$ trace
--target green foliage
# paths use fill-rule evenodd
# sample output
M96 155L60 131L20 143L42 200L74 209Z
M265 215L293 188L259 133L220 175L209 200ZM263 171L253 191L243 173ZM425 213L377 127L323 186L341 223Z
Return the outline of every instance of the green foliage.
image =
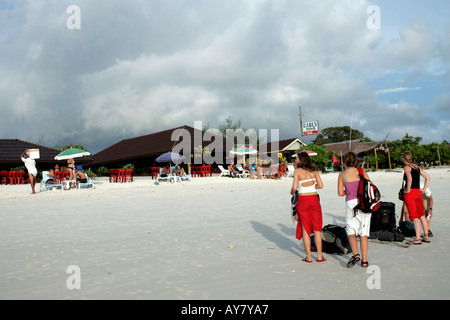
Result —
M96 175L99 176L108 176L109 172L108 168L104 166L102 166L96 169Z
M314 165L317 169L321 169L327 167L329 167L331 156L332 158L332 152L328 152L324 146L314 145L307 145L295 151L297 152L301 152L299 151L306 150L313 151L317 153L317 155L313 156L311 156L312 161Z
M410 151L413 156L413 160L417 163L422 163L430 165L438 165L440 160L442 165L450 162L450 148L447 147L448 142L444 140L440 143L433 142L425 145L419 145L423 137L415 137L411 136L407 133L403 138L389 142L392 167L402 167L403 165L401 158L404 151ZM383 167L388 167L385 162L383 160Z
M361 139L364 141L371 140L364 137L364 133L358 130L353 129L349 126L341 126L339 127L329 127L322 130L312 142L317 145L322 145L324 144L340 142L350 140L357 140Z
M56 146L55 149L56 149L60 152L61 152L68 149L72 148L76 148L81 149L87 151L88 151L84 146L80 145L67 144L69 145L65 146Z
M131 169L134 169L134 165L132 164L126 164L121 168L125 170Z

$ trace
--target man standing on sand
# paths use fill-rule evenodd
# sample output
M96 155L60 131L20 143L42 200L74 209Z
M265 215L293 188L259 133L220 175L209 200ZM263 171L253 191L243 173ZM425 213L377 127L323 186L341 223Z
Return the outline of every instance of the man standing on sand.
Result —
M34 159L30 159L28 154L29 150L30 149L28 149L23 152L21 156L21 160L23 161L28 172L31 186L32 190L32 194L36 194L35 190L35 186L37 174L36 163Z

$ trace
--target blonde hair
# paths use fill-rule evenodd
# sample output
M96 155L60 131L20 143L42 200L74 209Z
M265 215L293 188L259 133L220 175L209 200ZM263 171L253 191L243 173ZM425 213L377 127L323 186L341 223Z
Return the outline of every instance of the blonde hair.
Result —
M404 159L408 162L412 163L413 162L412 155L410 151L405 151L404 153L403 151L402 158Z

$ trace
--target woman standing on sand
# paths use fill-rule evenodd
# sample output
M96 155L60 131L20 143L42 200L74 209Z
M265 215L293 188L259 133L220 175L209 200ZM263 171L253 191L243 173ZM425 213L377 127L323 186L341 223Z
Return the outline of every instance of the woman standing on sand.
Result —
M353 256L351 257L346 266L351 269L357 262L361 260L361 257L358 251L356 236L360 234L360 244L362 257L361 267L368 267L369 264L367 260L368 246L368 237L370 233L371 214L367 214L358 212L354 212L354 208L358 203L357 195L360 179L358 171L356 167L357 162L355 153L349 151L344 158L344 163L346 167L345 171L339 174L338 181L338 196L346 196L346 229ZM370 180L366 172L363 169L364 178Z
M407 242L408 244L419 245L423 242L429 243L428 231L428 223L425 215L422 192L425 192L428 187L430 179L429 175L425 171L421 170L419 166L413 163L411 152L405 151L402 155L402 160L405 165L403 180L406 181L406 187L404 190L404 202L409 213L410 218L414 224L416 236L414 240ZM420 176L424 177L425 181L423 189L420 189ZM420 230L420 223L424 231L424 237L421 239Z
M312 263L311 252L311 240L310 235L314 232L314 238L317 249L317 262L321 262L326 261L322 254L322 210L316 190L323 188L323 183L317 170L315 169L309 156L306 152L299 152L295 163L297 168L294 173L293 184L291 190L291 196L298 190L297 208L298 216L298 221L296 233L296 238L303 241L306 252L306 257L301 261Z

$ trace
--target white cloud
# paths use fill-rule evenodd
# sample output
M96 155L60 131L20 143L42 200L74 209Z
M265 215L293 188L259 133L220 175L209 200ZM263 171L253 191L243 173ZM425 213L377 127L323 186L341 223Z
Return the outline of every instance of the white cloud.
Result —
M280 128L282 138L297 136L299 131L298 106L302 104L305 120L320 120L320 127L350 125L352 110L354 114L354 125L373 139L383 138L389 126L401 133L413 128L410 134L422 135L425 121L435 124L439 117L428 112L429 105L404 99L406 91L421 91L422 95L444 94L427 91L429 87L415 81L425 74L431 74L437 79L448 77L448 43L439 43L429 20L400 25L396 34L387 34L389 19L382 20L382 30L369 30L366 26L368 1L298 1L294 0L228 1L137 1L127 2L112 0L107 3L81 0L76 2L81 10L81 30L68 30L65 22L70 1L46 2L19 2L14 9L2 9L0 44L5 49L0 52L0 71L11 76L0 80L0 113L0 136L19 138L30 135L25 128L34 127L32 140L50 146L72 143L89 144L94 151L131 136L149 133L203 120L214 126L230 115L234 120L241 119L244 127ZM388 75L397 75L402 81L376 87L369 84L373 80L383 79ZM402 113L413 109L420 122ZM446 107L445 99L441 97L440 110ZM435 129L449 127L445 121ZM51 127L43 125L56 118ZM445 36L450 39L449 27Z
M408 88L406 87L396 87L398 88L393 88L383 89L376 91L376 94L384 94L395 93L399 93L409 91L415 91L424 89L421 87Z

